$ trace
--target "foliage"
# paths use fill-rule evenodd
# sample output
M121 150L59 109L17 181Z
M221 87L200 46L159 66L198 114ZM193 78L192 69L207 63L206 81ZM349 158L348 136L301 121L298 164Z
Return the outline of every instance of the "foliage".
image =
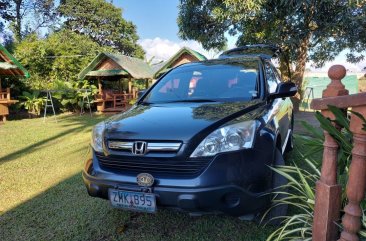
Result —
M133 85L134 88L135 86L138 90L142 90L147 89L146 86L146 81L148 80L143 80L144 79L140 80L134 80ZM148 86L151 86L151 84L148 84Z
M324 138L318 130L307 124L303 125L313 137L302 137L298 136L295 138L302 142L301 145L309 148L294 149L298 155L297 163L307 164L300 169L296 163L291 166L283 166L272 169L285 177L289 180L288 186L290 190L284 198L276 200L276 205L288 204L298 208L295 215L290 215L285 217L280 228L279 228L270 235L267 240L311 240L315 194L315 183L320 177L321 154ZM349 120L346 116L344 111L333 106L329 106L329 109L334 116L334 120L325 117L317 111L316 116L320 123L322 129L328 132L336 140L340 147L338 155L338 165L339 181L343 188L342 201L342 206L346 205L345 185L346 185L351 157L352 141L352 134L349 129ZM359 233L360 236L366 238L366 215L362 216L362 229ZM351 112L359 118L365 123L363 129L366 130L366 119L358 113ZM365 199L361 205L365 214L366 208L366 202ZM305 153L301 151L306 149L310 149ZM280 194L276 190L274 194ZM334 126L337 125L339 129Z
M136 32L136 26L132 23L122 18L122 9L116 7L112 4L103 0L61 0L59 11L62 17L66 18L64 25L64 27L74 32L85 35L89 37L102 46L109 46L122 53L123 54L144 59L144 52L141 46L136 43L138 39Z
M267 239L267 241L274 240L311 240L312 230L313 214L315 199L315 184L318 179L319 181L320 172L310 159L303 157L304 163L307 169L298 167L295 163L291 166L281 166L272 168L274 171L287 178L289 182L286 186L289 191L274 191L275 195L285 194L283 198L273 200L274 204L267 212L265 215L273 208L278 205L286 205L293 206L295 210L299 210L296 214L283 217L279 217L283 219L279 228L272 233Z
M31 113L39 116L41 112L41 110L44 105L45 99L42 97L40 97L40 92L38 91L34 91L31 93L24 91L22 96L19 97L24 100L21 104L27 110Z
M93 102L93 97L98 91L96 86L91 84L86 80L83 81L71 82L55 81L53 89L58 90L53 95L61 104L65 110L67 110L75 112L79 112L81 108L91 108L87 102L87 97L92 104Z
M57 14L54 2L54 0L0 0L0 16L6 21L10 23L10 27L14 32L16 41L19 42L26 36L31 33L36 33L39 29L53 25L57 18Z
M355 2L346 0L336 1L331 0L301 1L269 0L252 0L243 2L239 0L180 0L178 22L180 35L184 40L191 39L199 41L206 49L215 48L223 48L227 40L225 34L239 37L237 45L260 43L269 43L278 45L284 50L280 60L280 67L283 78L292 80L301 87L305 68L305 63L310 60L318 66L322 66L327 61L331 60L343 50L348 49L351 53L346 57L353 62L360 61L365 57L361 53L366 47L366 35L364 30L366 26L366 1Z
M315 112L315 116L319 122L321 128L329 133L336 141L340 147L338 157L339 175L347 174L351 158L352 144L352 133L350 130L350 122L347 116L347 112L334 106L328 106L328 108L333 115L334 115L334 119L331 119L324 116L319 112ZM303 139L307 139L306 145L308 146L308 151L304 154L306 158L307 157L312 154L323 150L323 146L324 138L321 132L316 129L308 124L303 122L304 127L316 138L312 138L301 136L297 137ZM358 113L351 111L354 115L361 119L366 124L366 119ZM320 166L321 159L320 161L319 159L318 166Z
M27 80L30 87L34 89L50 89L50 88L55 80L69 81L76 81L78 73L92 60L99 51L108 51L112 49L105 47L101 47L86 36L80 35L67 30L61 30L63 31L56 32L44 39L40 39L35 35L30 35L15 48L15 55L24 66L26 68L30 71L31 78Z
M333 106L328 106L329 109L335 117L334 121L329 118L325 118L320 112L316 112L315 116L320 123L321 128L329 133L337 142L340 148L338 155L338 169L340 175L347 174L347 172L351 157L351 153L353 145L352 144L352 133L349 128L350 128L350 124L345 111L340 109Z

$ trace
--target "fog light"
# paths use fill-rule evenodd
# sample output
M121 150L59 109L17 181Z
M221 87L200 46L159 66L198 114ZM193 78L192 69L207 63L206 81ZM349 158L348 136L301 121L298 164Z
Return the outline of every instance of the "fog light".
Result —
M238 206L240 202L240 195L237 193L229 193L225 195L224 200L225 204L229 207L231 208L234 207Z

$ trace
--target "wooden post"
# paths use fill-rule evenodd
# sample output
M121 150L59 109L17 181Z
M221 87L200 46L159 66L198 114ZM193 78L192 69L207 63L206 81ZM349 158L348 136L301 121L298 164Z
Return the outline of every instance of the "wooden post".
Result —
M132 92L132 82L131 77L129 77L128 82L128 93L131 94Z
M7 100L11 100L10 92L10 88L8 88L6 89L7 95Z
M325 138L322 164L320 180L316 184L316 193L314 213L312 241L325 241L336 240L338 236L338 228L335 223L339 219L341 204L341 194L342 190L340 185L337 184L337 159L338 145L336 141L332 138L328 132L324 131ZM346 69L340 65L334 65L328 70L328 75L331 80L331 82L323 92L323 98L346 95L348 95L348 91L344 88L346 87L341 83L341 79L346 75ZM327 117L333 119L334 117L330 111L326 109L322 109L322 114ZM316 103L312 102L312 109L318 109Z
M362 131L363 124L360 118L353 114L351 114L350 129L353 133L353 139L352 160L350 166L349 177L346 189L348 203L344 209L345 213L342 219L344 230L342 231L340 241L358 241L359 239L357 234L361 226L362 211L360 207L360 203L365 196L366 180L366 131ZM366 102L364 105L353 107L352 110L359 113L364 116L366 116Z
M103 92L102 90L102 86L101 79L100 77L96 78L98 79L98 91L101 96Z
M133 87L132 90L132 99L135 99L137 95L137 91L138 92L136 87Z

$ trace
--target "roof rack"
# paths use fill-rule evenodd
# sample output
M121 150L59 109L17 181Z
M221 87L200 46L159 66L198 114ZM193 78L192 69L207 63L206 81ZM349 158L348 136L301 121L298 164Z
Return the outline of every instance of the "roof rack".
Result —
M245 56L257 56L269 59L278 57L281 52L281 48L275 45L265 44L256 44L254 45L246 45L231 49L224 52L219 56L219 59L236 57Z

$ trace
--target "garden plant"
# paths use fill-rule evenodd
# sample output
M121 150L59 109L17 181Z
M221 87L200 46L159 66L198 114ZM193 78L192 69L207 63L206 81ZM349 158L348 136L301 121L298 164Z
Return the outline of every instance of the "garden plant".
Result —
M282 195L283 197L278 199L274 199L272 207L279 205L289 205L291 208L287 216L282 217L282 221L279 227L268 237L267 241L278 240L312 240L312 229L314 213L315 195L315 184L320 178L320 170L321 166L324 137L321 131L302 121L302 123L311 136L303 136L297 135L295 136L297 143L296 154L291 163L285 166L274 167L273 170L288 179L288 184L280 189L274 191L274 195ZM352 143L352 134L349 128L349 121L345 111L329 105L329 109L335 117L334 121L325 117L319 112L314 113L320 124L321 128L329 133L338 143L340 147L338 155L338 176L339 181L342 186L342 208L347 203L345 191L351 157ZM366 218L364 214L362 222L362 228L358 235L362 238L366 238ZM351 112L363 120L364 124L364 130L366 130L366 119L357 113ZM363 210L366 211L366 199L361 204ZM300 150L299 145L306 146L307 151ZM342 229L341 224L338 228ZM289 191L282 191L287 189Z

